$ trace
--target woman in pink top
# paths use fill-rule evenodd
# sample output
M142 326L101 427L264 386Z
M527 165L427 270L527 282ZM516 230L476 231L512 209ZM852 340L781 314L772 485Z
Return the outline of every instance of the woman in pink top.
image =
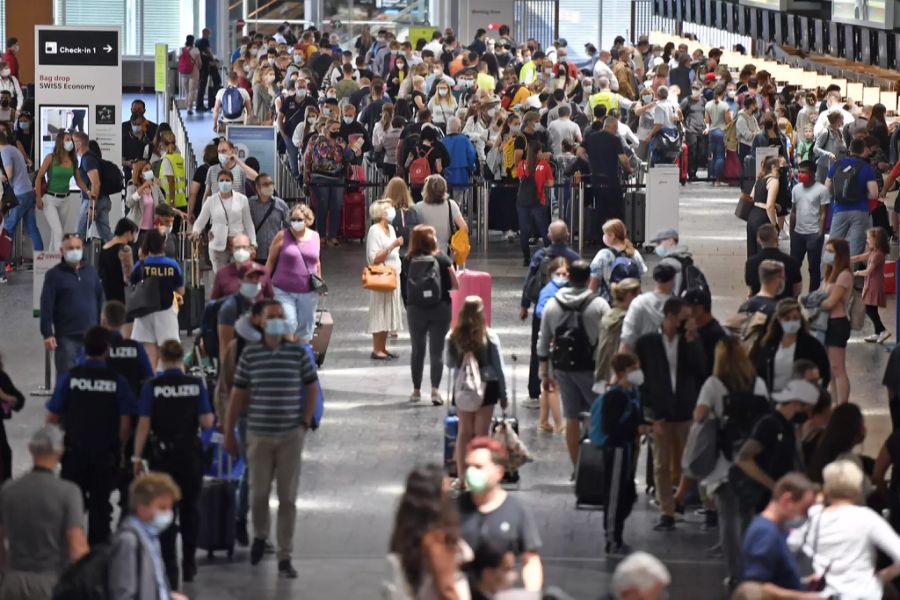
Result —
M153 227L156 207L165 201L158 181L155 177L148 161L138 161L133 165L132 178L128 185L125 196L125 203L128 210L128 218L138 226L140 230L137 240L138 245L141 245L146 235Z
M875 328L875 333L864 338L867 343L882 343L891 337L891 333L887 331L880 317L878 308L886 305L884 286L884 279L885 259L890 251L888 238L884 229L880 227L872 227L867 232L867 243L866 252L851 258L852 263L867 261L866 268L854 273L865 278L862 296L862 300L868 316Z
M832 377L831 392L837 406L849 401L850 384L846 368L846 348L851 329L847 310L853 287L853 278L848 241L841 239L829 239L824 248L821 262L825 265L823 290L829 294L820 304L821 309L830 313L825 336L825 344L831 367Z
M290 332L295 333L297 341L308 342L312 339L315 323L315 315L318 303L318 293L312 289L311 274L321 276L320 249L319 234L313 229L314 215L306 205L300 204L292 209L289 219L290 227L276 234L271 245L266 266L272 280L276 299L282 304Z

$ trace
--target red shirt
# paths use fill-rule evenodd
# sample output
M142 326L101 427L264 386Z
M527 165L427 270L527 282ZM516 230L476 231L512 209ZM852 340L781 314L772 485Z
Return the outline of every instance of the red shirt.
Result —
M539 161L536 166L534 177L537 190L541 205L546 205L545 186L546 182L554 180L551 165L546 161ZM527 161L521 160L517 167L517 177L520 180L527 176Z
M241 274L236 263L231 262L220 268L216 274L211 295L211 299L216 299L237 293L240 289L241 279ZM267 274L263 274L260 278L262 288L256 300L274 297L274 289Z
M19 78L19 67L17 59L15 53L11 49L7 49L3 55L2 60L8 63L11 71L11 76Z

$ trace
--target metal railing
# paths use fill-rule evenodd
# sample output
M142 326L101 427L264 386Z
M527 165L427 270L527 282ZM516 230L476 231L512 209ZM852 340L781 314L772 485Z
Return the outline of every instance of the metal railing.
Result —
M185 182L192 181L198 165L197 159L180 111L175 100L170 98L170 103L168 109L168 121L176 138L176 143L184 159L185 165ZM186 189L186 194L189 194L189 189Z

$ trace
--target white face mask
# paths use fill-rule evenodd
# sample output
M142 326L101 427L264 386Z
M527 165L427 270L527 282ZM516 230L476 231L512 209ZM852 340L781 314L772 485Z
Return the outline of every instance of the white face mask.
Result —
M393 222L393 221L396 216L396 212L395 208L391 207L390 207L386 209L385 214L386 217L389 222Z
M801 327L801 320L782 320L780 324L784 333L790 335L794 335L798 333Z
M348 125L353 123L354 119L354 118L350 116L347 116L343 117L343 122Z
M261 284L258 282L242 282L240 285L240 293L244 298L249 299L254 299L259 293L261 289Z
M156 513L153 517L150 524L152 528L156 531L158 536L172 525L174 518L173 510L164 510Z
M274 193L275 189L273 185L267 185L265 186L261 186L259 189L260 194L265 197L271 197Z
M449 90L445 88L442 88L438 89L438 94L441 96L445 96L448 94Z
M83 253L83 249L72 249L68 250L64 253L65 261L68 263L73 265L79 263L82 259Z
M150 171L144 171L142 174L143 179L148 182L153 180L154 178L154 174L152 170L148 170Z
M642 370L638 369L639 370L634 370L628 373L626 377L627 381L633 386L639 386L643 385L644 381L644 374Z
M65 150L65 151L70 152L74 150L74 142L72 141L67 140L63 142L63 146Z
M301 232L305 230L306 226L306 222L302 219L298 220L293 218L290 222L291 229L297 232Z
M218 153L218 157L219 163L223 165L229 161L230 157L230 155L223 153Z
M236 263L243 263L249 260L251 256L251 252L244 248L240 248L233 251L233 256Z

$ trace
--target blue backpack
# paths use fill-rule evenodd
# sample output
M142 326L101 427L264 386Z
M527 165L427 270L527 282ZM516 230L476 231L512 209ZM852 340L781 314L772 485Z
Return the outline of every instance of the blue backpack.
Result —
M604 395L596 399L591 408L591 415L589 433L588 437L593 445L597 447L606 447L608 436L602 421ZM633 412L640 411L640 402L639 397L632 397L626 392L616 386L611 386L607 389L607 393L614 390L621 392L629 396L631 400L621 416L617 425L621 425L627 422Z
M239 88L235 86L227 86L224 90L221 102L224 119L234 120L242 117L244 110L244 100Z
M611 296L610 285L621 281L628 278L632 278L641 279L640 267L636 259L628 256L622 251L609 250L614 253L614 259L610 267L610 274L608 282L602 279L599 293L606 301L611 302Z

